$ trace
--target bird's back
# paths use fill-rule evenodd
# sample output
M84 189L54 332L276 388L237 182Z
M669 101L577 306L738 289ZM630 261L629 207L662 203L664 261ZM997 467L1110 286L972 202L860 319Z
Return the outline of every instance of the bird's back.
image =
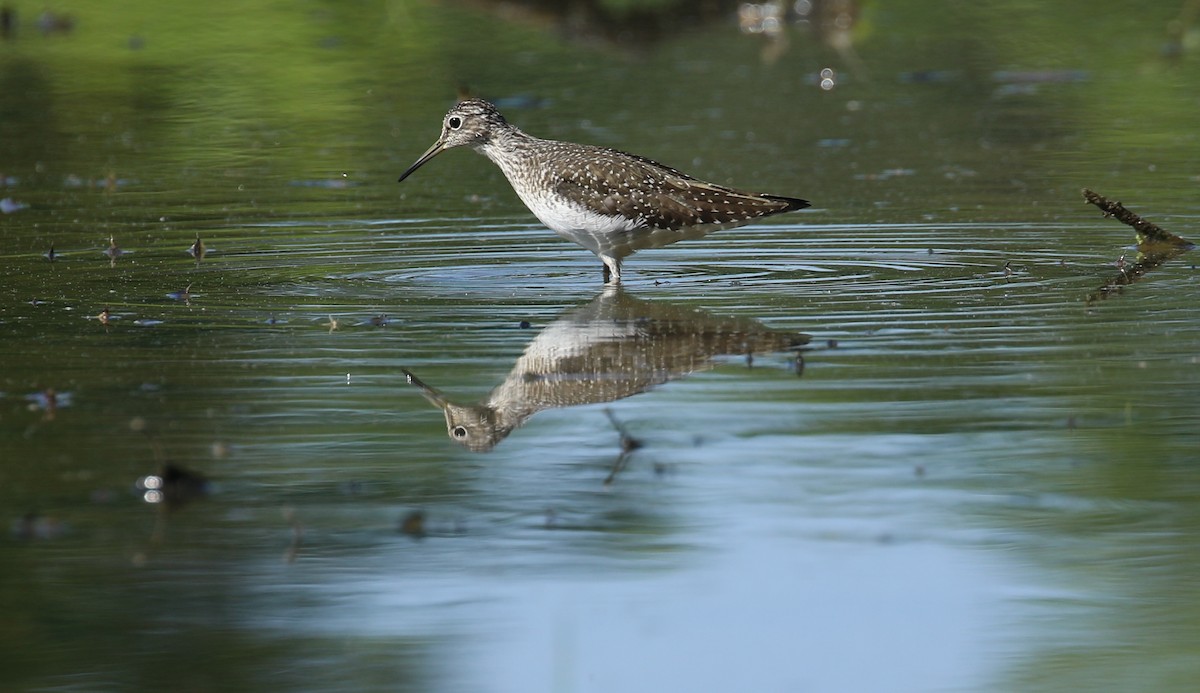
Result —
M803 199L745 192L698 179L648 159L612 149L529 137L523 144L521 154L506 161L496 160L516 191L535 215L556 232L595 251L620 257L645 248L656 247L687 238L697 238L717 229L736 227L761 217L808 207L809 203Z

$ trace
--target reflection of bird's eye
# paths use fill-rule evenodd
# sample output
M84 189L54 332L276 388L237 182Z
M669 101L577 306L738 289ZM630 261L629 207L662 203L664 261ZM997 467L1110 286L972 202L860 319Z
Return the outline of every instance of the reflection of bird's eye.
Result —
M453 116L448 120L448 124L451 129L456 130L460 128L462 124L462 119L457 116Z
M460 425L461 426L455 426L452 430L452 435L457 438L463 438L467 436L468 432L466 428Z

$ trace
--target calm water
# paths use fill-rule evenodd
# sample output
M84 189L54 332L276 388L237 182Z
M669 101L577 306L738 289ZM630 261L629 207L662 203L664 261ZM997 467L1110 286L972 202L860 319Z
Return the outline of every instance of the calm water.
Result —
M1197 113L1200 37L1186 24L1178 45L1168 38L1176 6L1130 9L1119 3L862 5L844 31L793 22L777 40L739 31L735 12L641 22L561 27L551 16L452 3L244 4L230 13L138 2L116 8L66 2L40 32L36 5L16 4L16 34L0 43L0 488L0 687L5 690L818 691L1192 690L1200 671L1200 320L1194 250L1097 299L1138 260L1131 230L1084 204L1078 190L1090 186L1188 239L1200 237ZM442 114L462 85L499 101L512 122L535 134L626 148L716 181L812 199L812 210L632 257L622 292L602 292L597 259L540 228L487 160L462 150L441 156L401 186L394 180L435 138ZM450 421L406 376L437 389ZM451 438L469 423L477 453Z

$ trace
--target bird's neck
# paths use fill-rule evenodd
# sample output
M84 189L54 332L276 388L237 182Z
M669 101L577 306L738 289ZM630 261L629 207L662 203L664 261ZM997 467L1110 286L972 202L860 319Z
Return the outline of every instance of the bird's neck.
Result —
M477 146L476 150L485 156L507 173L510 167L527 158L536 139L513 126L496 130L486 141Z

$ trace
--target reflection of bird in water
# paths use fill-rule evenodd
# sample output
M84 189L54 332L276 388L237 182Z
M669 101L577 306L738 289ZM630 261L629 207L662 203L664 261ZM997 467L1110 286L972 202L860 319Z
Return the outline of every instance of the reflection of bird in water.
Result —
M658 385L710 367L714 356L777 352L798 348L810 341L807 335L774 331L752 319L716 316L687 307L638 299L610 286L590 303L568 311L545 329L531 342L505 379L482 402L471 405L456 404L406 370L407 381L420 389L427 399L444 412L449 436L472 451L488 451L537 412L551 408L612 401L636 394Z

